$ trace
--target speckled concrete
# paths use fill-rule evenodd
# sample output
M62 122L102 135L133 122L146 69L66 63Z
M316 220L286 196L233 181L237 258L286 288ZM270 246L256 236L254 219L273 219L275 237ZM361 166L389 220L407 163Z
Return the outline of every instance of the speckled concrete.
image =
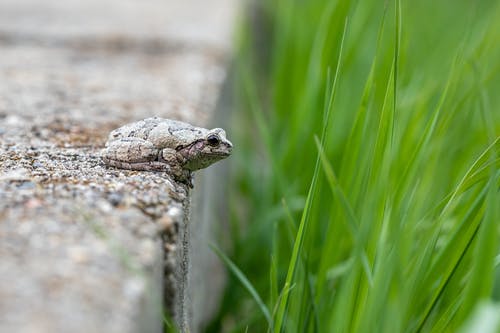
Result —
M152 116L174 118L205 127L213 118L216 102L226 75L230 51L232 26L235 15L235 2L230 0L196 1L135 0L127 1L109 0L71 1L0 0L0 184L0 332L156 332L161 331L164 307L173 316L182 330L196 331L200 323L192 321L193 308L187 287L188 280L189 256L189 189L163 174L105 168L99 154L109 130L128 122Z

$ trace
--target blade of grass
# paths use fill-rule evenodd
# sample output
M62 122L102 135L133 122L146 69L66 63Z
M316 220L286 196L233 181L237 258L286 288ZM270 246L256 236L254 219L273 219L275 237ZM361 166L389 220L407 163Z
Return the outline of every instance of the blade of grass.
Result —
M426 302L425 310L419 315L418 326L417 331L421 331L432 310L436 304L446 285L453 274L460 261L461 261L476 235L484 213L484 208L483 204L484 198L487 192L487 188L484 188L478 195L459 225L452 237L443 247L428 273L422 281L421 286L434 286L436 281L440 281L437 286L431 293L430 300ZM427 293L422 293L424 298Z
M228 257L219 249L213 244L210 244L210 247L217 255L226 265L250 294L257 304L259 308L265 317L268 323L269 327L273 327L273 321L271 316L269 310L264 303L256 290L251 283L246 277L244 273L233 263L229 257Z
M302 216L297 233L289 265L286 279L283 290L289 289L292 284L296 268L302 247L308 222L309 222L309 212L317 184L317 180L319 171L318 165L315 170L304 208ZM285 318L288 298L289 293L285 293L279 302L278 311L275 320L274 332L279 333L282 331Z
M399 55L400 51L401 29L401 21L402 17L401 8L401 0L395 0L395 40L393 69L394 73L393 88L393 110L392 121L391 138L390 142L392 147L394 143L394 139L395 125L397 122L396 116L397 100L398 95L397 93L397 89L399 74Z
M477 170L481 168L481 163L487 162L488 154L500 150L500 137L497 137L495 141L486 148L481 155L477 158L464 175L447 201L446 204L442 210L440 216L442 218L447 215L447 214L451 209L455 200L459 194L463 193L464 189L464 185L468 183L467 179L469 179L475 174Z

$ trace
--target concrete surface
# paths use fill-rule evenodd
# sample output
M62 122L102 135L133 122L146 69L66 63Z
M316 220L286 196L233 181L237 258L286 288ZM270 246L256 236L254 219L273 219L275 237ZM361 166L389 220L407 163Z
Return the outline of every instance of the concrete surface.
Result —
M157 332L162 330L163 308L170 313L183 331L197 331L216 309L223 275L218 261L202 267L191 262L189 254L199 250L209 254L208 248L191 249L190 232L196 232L196 220L189 222L190 190L161 174L104 168L99 153L109 131L125 123L152 116L173 118L204 126L213 121L218 97L227 72L236 6L233 0L190 1L140 0L71 1L0 0L0 159L0 332ZM205 219L201 239L210 239L210 227L215 221ZM203 290L213 290L213 295L195 292L197 285L188 281L201 281ZM195 262L209 262L201 255ZM196 184L202 192L203 181Z

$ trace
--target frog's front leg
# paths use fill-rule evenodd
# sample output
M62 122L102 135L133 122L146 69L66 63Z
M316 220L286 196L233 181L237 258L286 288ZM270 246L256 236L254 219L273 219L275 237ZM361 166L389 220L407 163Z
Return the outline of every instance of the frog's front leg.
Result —
M185 160L183 156L178 152L174 149L168 148L164 148L161 152L159 160L166 164L170 165L170 172L175 179L188 185L193 188L192 177L192 172L184 168Z
M151 142L135 137L125 137L108 143L103 153L102 158L105 164L109 166L113 166L119 168L134 170L159 171L170 172L170 166L158 161L159 150Z

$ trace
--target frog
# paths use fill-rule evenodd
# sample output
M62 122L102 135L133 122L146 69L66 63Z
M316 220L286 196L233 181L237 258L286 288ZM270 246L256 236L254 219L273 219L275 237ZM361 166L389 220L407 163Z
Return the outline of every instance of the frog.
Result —
M101 155L103 161L106 166L139 171L148 171L165 172L175 180L193 187L193 172L207 167L231 155L233 145L226 137L226 132L221 128L208 129L191 125L185 122L157 117L152 117L124 125L110 132L109 136Z

